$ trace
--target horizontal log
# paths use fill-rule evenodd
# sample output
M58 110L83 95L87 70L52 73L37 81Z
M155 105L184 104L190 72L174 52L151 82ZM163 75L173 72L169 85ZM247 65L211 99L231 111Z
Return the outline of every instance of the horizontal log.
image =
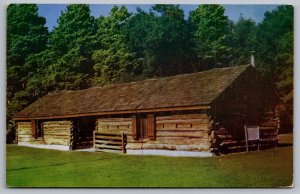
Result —
M99 122L121 122L132 121L132 118L130 117L128 118L100 118L96 120Z
M70 123L43 123L43 126L47 126L45 127L50 126L69 126L72 124Z
M18 125L27 125L31 126L31 122L17 122Z
M59 128L62 129L68 129L72 126L70 125L45 125L47 126L43 125L44 130L45 128L50 129L56 128L59 129Z
M192 126L192 124L190 123L186 124L177 124L177 128L191 128Z
M204 129L208 129L208 125L210 124L207 123L204 123L200 124L192 124L192 128Z
M164 124L163 130L164 129L173 129L177 128L176 124L175 123L173 124Z
M107 139L118 140L122 140L122 137L114 136L110 136L96 135L95 138L98 139Z
M119 142L115 141L100 140L95 140L95 143L98 144L107 144L120 145L121 147L122 143L123 142L117 141Z
M69 128L72 126L70 125L43 125L43 128L54 128L52 127L57 128Z
M182 115L176 115L164 116L160 116L156 117L157 122L158 121L163 120L170 120L185 119L195 119L204 118L208 118L207 114L186 114Z
M70 140L68 139L64 139L50 138L44 138L45 142L45 144L49 144L60 145L68 145L70 144Z
M278 138L276 137L274 137L272 138L260 139L259 141L263 143L268 142L274 142L278 141Z
M156 124L166 124L170 123L181 124L195 124L208 123L209 120L207 119L175 119L173 120L160 120L156 121Z
M97 134L105 133L109 133L116 134L114 133L121 135L123 133L127 135L131 135L132 131L131 133L131 128L130 130L126 130L122 129L123 130L119 129L115 130L107 129L98 129Z
M124 125L132 125L132 121L122 121L124 122L120 121L114 121L110 122L106 121L107 122L99 121L98 120L98 125L111 125L115 126Z
M118 129L122 129L126 130L131 129L131 125L120 125L119 124Z
M18 142L28 142L32 140L32 138L26 137L18 137Z
M70 135L70 133L44 133L44 136L65 136L69 137Z
M170 132L174 133L181 132L203 132L208 133L208 129L191 128L175 128L173 129L158 129L155 131L160 132Z
M220 139L232 139L232 135L218 135L216 136Z
M189 132L191 131L185 132L177 132L161 131L157 131L156 136L157 137L198 137L203 138L201 137L208 138L208 134L207 132L199 131L195 131Z
M70 131L70 129L63 129L65 130L61 129L45 129L42 131L49 133L47 132L52 133L69 133Z
M233 146L237 145L237 141L232 140L230 141L226 140L228 141L224 141L219 144L221 146Z
M116 132L116 133L108 131L104 132L106 131L99 131L101 132L97 131L94 133L97 135L101 135L116 136L121 136L122 133L120 132Z
M52 133L44 132L44 135L51 136L68 136L69 138L70 134L71 133Z
M18 130L18 135L31 135L32 133L32 131L30 130Z
M169 150L186 151L208 151L210 147L210 145L209 144L195 145L183 145L165 144L143 144L142 147L144 149L156 149Z
M31 131L31 126L29 127L20 127L18 126L17 130L19 131L23 130L21 131Z
M117 146L109 145L99 144L95 144L95 147L99 149L111 149L118 150L122 150L122 146Z
M126 149L137 150L143 149L142 148L143 143L142 145L142 143L134 142L127 142Z
M162 124L156 124L156 129L163 129L164 125Z
M209 131L209 129L204 127L200 128L201 127L193 127L189 128L165 128L157 129L157 131L175 131L173 132L180 131Z
M31 138L32 137L31 134L18 134L18 137L23 138Z
M122 150L118 150L104 149L96 149L97 152L104 152L117 153L122 153Z
M209 143L209 139L208 138L204 138L196 137L198 138L182 137L157 137L155 142L152 143L157 144L161 144L159 143L168 144L182 145L185 144L196 144Z
M259 128L261 131L266 130L274 130L275 132L276 128L275 126L260 126L260 128Z
M44 139L70 139L70 136L68 135L51 135L45 134L44 137Z
M43 125L47 125L58 124L71 124L71 122L69 121L47 121L43 122Z

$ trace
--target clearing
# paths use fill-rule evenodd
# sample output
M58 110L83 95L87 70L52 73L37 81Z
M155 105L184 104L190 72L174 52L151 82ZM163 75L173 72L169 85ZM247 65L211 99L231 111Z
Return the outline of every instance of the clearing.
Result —
M240 153L208 158L182 157L146 156L137 156L108 153L104 153L69 151L60 151L25 147L13 145L7 145L7 161L6 178L7 186L12 187L279 187L292 185L293 177L293 146L272 149L268 150L245 153Z

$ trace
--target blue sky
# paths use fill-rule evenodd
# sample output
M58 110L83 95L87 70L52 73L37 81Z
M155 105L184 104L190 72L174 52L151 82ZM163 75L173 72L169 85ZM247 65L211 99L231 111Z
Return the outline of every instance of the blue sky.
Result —
M270 11L276 8L278 5L223 5L225 9L225 15L227 15L229 19L237 22L241 14L246 18L250 18L254 20L258 23L262 21L266 11ZM39 15L45 17L47 21L46 24L50 32L54 26L57 26L57 20L61 14L61 11L63 11L67 8L65 4L38 4L39 10ZM91 4L90 7L91 11L91 15L97 18L101 15L106 16L110 13L110 9L114 6L109 4ZM131 4L127 4L126 6L130 12L135 12L137 7L139 7L146 11L150 9L152 5L143 4L139 5ZM189 12L197 8L199 5L185 5L183 4L179 6L184 10L186 17Z

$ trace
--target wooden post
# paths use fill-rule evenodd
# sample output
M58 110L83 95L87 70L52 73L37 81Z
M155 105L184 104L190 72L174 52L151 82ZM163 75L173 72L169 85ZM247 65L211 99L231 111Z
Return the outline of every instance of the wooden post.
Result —
M75 127L76 127L73 119L72 121L71 119L70 124L70 128L69 132L70 130L69 138L70 142L69 143L69 150L73 150L75 147L75 140L76 142L75 137Z
M259 134L258 141L258 151L260 151L260 128L258 128L259 133L258 136Z
M245 136L246 148L247 153L249 151L248 148L248 139L247 128L245 124L244 128L245 132Z
M36 124L36 121L35 120L31 120L31 126L32 136L33 138L37 138Z
M138 120L136 115L133 115L132 118L132 137L135 141L136 140L138 139L137 128L138 128L137 124L137 120Z
M95 145L96 141L95 143L96 139L95 136L96 130L94 130L93 133L93 148L96 149Z
M124 136L124 132L121 133L122 139L122 152L125 154L126 153L125 148Z
M155 118L153 114L148 114L147 117L147 124L148 136L150 140L156 140L156 129Z

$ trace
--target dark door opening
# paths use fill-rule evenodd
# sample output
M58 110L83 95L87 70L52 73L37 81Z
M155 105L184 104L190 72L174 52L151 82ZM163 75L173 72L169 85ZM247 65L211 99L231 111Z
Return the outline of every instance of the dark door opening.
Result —
M77 128L76 140L76 144L75 148L80 149L93 147L93 132L95 129L95 118L87 117L83 117L78 119Z

